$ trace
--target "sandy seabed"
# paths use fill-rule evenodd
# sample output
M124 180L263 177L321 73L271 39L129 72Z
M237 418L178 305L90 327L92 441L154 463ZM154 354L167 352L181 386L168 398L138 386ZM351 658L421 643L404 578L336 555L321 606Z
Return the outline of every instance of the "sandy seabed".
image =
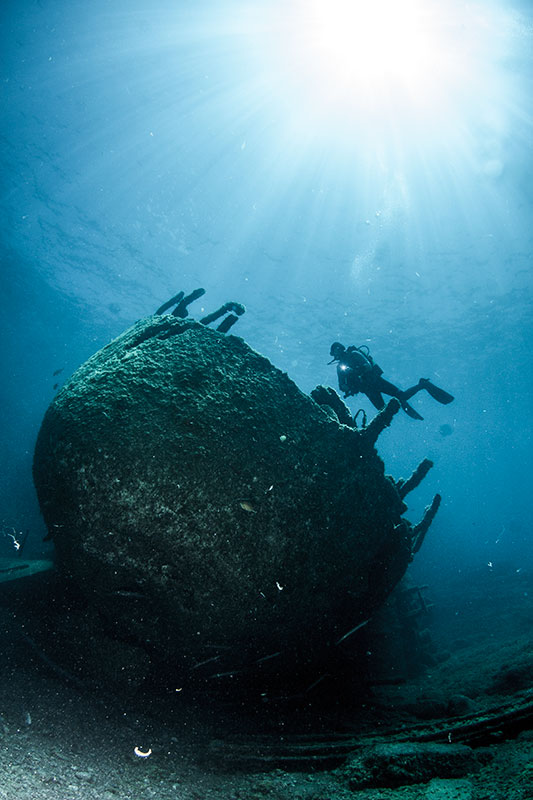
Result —
M425 782L394 787L353 788L343 767L319 771L248 771L231 759L224 761L225 738L242 734L254 742L249 717L239 726L238 714L228 723L217 704L197 706L183 698L183 709L175 701L167 708L163 698L143 697L142 693L127 701L114 697L105 689L87 691L64 680L39 659L19 634L21 621L14 610L0 607L2 654L0 671L0 800L212 800L404 800L533 800L533 733L526 725L483 746L488 761L471 772L454 777L435 775ZM497 579L484 575L457 591L437 597L432 632L438 646L448 649L451 655L416 679L398 686L376 689L365 709L353 723L354 737L360 724L368 737L369 717L387 719L406 728L421 723L416 714L417 704L445 704L453 695L467 697L476 712L532 698L533 650L531 635L533 616L533 591L529 591L530 575L513 581L510 573ZM135 754L135 748L152 754L143 758ZM342 724L345 732L351 724L345 716Z

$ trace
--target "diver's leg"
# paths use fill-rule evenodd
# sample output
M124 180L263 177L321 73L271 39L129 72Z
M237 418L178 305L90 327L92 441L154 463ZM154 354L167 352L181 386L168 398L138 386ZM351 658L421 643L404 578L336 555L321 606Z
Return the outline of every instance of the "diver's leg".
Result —
M396 398L400 401L400 402L404 411L411 417L415 419L421 420L424 418L406 401L418 391L425 387L421 386L413 387L405 391L401 390L393 384L380 376L379 381L379 390Z
M425 389L433 399L442 404L449 404L455 399L451 394L432 383L429 379L420 378L419 385L420 389Z
M385 406L385 402L383 397L380 392L375 388L371 388L367 389L361 389L371 402L378 410L382 410Z
M378 379L377 384L379 391L383 393L399 399L402 403L410 397L408 393L411 390L404 392L396 386L390 382L380 376Z
M413 396L424 388L424 387L419 380L419 383L409 388L403 392L403 395L406 400L410 399Z

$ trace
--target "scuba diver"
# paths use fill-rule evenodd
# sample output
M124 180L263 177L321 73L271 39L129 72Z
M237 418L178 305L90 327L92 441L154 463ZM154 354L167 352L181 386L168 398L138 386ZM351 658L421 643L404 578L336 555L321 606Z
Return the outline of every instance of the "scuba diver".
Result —
M384 408L385 404L382 394L389 395L398 399L404 411L414 419L422 420L423 418L407 401L418 392L424 389L436 400L442 404L449 404L455 399L452 395L436 386L428 379L422 377L415 386L403 391L382 377L383 371L374 361L365 345L359 347L351 346L347 348L339 342L333 342L329 353L333 357L329 364L337 362L337 372L339 388L344 394L345 398L355 395L360 392L364 393L376 408L380 410Z

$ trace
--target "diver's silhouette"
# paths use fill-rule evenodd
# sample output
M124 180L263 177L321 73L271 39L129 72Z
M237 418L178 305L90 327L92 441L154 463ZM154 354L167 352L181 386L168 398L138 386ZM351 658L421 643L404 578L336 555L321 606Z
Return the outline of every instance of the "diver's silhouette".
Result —
M418 392L424 389L436 400L442 404L447 404L453 401L454 396L434 385L429 379L421 378L417 384L404 391L382 377L383 371L373 360L366 346L359 347L351 346L347 348L339 342L334 342L330 347L331 363L337 362L337 372L339 388L344 394L345 398L363 392L376 408L382 410L385 404L382 394L393 396L399 400L404 411L412 418L422 420L423 418L407 401Z

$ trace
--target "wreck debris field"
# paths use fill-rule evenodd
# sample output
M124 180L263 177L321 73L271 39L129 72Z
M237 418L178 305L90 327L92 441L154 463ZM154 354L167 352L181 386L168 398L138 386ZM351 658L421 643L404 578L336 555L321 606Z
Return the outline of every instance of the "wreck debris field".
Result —
M253 0L90 0L2 0L0 284L2 300L0 343L0 800L533 800L533 545L531 535L531 477L533 469L532 271L533 5L519 0L466 3L456 0Z

